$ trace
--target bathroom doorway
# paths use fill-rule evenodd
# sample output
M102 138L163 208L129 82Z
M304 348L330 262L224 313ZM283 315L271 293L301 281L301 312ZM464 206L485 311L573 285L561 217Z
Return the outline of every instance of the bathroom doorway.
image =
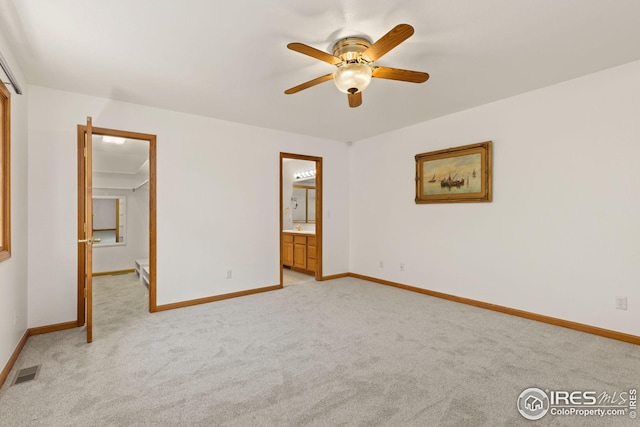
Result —
M322 276L322 158L320 157L288 153L280 153L280 282L281 286L297 283L302 283L313 280L321 280Z

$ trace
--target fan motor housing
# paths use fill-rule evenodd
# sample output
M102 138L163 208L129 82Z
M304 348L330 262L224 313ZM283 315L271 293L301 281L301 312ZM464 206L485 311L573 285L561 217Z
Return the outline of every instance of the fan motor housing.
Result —
M340 58L346 62L360 62L362 52L368 49L373 44L368 40L361 37L348 37L335 42L333 49L333 55Z

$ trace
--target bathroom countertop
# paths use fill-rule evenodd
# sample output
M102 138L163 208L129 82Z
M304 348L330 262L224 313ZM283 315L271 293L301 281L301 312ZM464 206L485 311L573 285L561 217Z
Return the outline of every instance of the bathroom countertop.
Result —
M315 231L306 230L302 230L298 231L298 230L293 229L291 230L284 230L281 232L286 233L303 234L310 235L314 235L316 234Z

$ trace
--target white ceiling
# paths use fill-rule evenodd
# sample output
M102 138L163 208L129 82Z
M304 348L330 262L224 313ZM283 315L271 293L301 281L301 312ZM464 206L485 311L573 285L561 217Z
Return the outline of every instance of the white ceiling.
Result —
M640 0L273 0L245 0L225 1L203 0L0 0L0 29L11 44L28 83L254 125L342 141L354 141L640 59ZM288 42L301 42L328 52L336 39L352 35L366 35L375 41L400 22L414 25L415 34L375 63L380 65L428 72L432 76L424 85L377 79L363 92L363 106L350 110L346 98L330 81L293 95L285 95L283 90L332 71L335 67L285 48Z
M95 173L111 173L142 176L147 177L149 168L148 164L149 142L145 140L126 139L123 145L108 143L104 142L102 136L97 135L93 135L92 140L92 171Z

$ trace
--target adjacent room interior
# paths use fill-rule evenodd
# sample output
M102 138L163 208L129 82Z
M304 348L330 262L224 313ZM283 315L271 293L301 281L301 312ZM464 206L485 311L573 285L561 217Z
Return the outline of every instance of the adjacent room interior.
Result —
M285 154L281 156L282 184L282 210L281 243L282 285L285 286L309 282L316 279L320 272L318 259L321 255L317 249L321 234L316 231L320 229L317 218L321 218L321 199L317 197L321 176L317 174L317 163L322 160L312 160L307 156L289 156Z

